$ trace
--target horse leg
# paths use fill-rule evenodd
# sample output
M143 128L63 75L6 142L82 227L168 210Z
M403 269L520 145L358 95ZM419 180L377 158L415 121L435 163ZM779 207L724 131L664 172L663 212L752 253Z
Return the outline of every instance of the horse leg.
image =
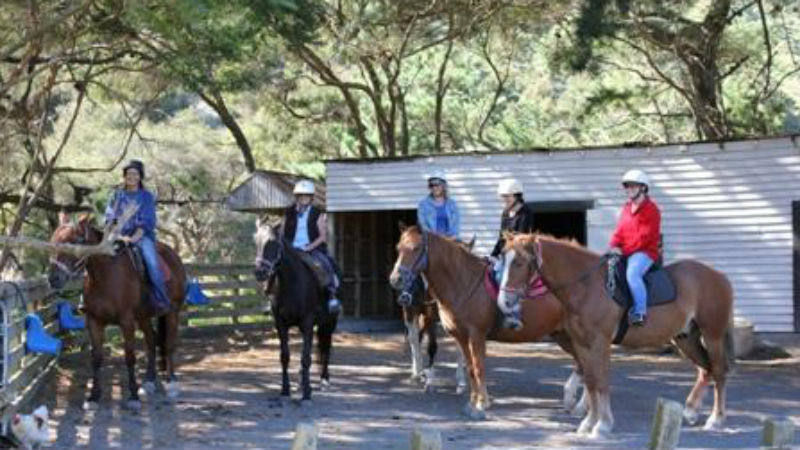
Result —
M714 405L711 414L708 418L704 426L705 430L719 429L724 424L725 416L726 390L726 382L728 367L728 360L725 347L724 336L714 339L706 339L706 344L711 360L711 369L710 374L714 381Z
M428 311L425 314L425 329L428 339L428 347L427 351L428 355L428 366L425 372L425 386L426 392L432 392L435 388L435 357L438 350L438 345L436 333L436 325Z
M474 366L472 357L468 346L468 342L465 337L458 337L454 336L458 345L460 351L464 358L465 362L466 371L468 378L470 391L469 400L465 405L463 411L468 417L472 418L475 413L473 405L477 395L477 391L476 380L474 376Z
M175 307L173 310L165 316L161 318L165 327L165 340L163 344L165 348L166 361L167 383L165 388L168 398L175 399L179 394L179 386L175 370L174 357L178 341L178 334L180 321L179 312Z
M104 325L91 315L87 315L86 321L90 339L91 347L92 385L91 391L89 396L84 404L84 409L97 409L102 393L100 377L103 359Z
M484 336L476 336L471 338L469 347L473 364L473 377L475 380L476 394L473 405L477 414L472 418L484 420L486 416L484 411L490 406L490 401L486 386L485 377L485 369L484 367L486 350Z
M329 388L330 384L329 369L329 364L332 342L333 329L335 326L335 321L333 325L326 323L320 323L317 327L317 345L321 367L320 383L321 389L325 390Z
M123 319L120 325L121 326L124 342L124 349L126 368L127 368L129 396L125 403L125 407L133 411L137 411L141 409L141 405L138 394L138 384L136 379L135 366L136 359L135 352L135 322L133 317Z
M463 350L459 347L457 350L457 357L456 380L456 394L461 394L465 391L467 387L466 374L466 359Z
M709 354L703 345L701 339L701 334L696 322L692 321L689 331L673 338L672 342L684 356L688 358L697 368L697 377L694 385L686 399L683 414L683 418L688 424L693 425L697 423L699 416L699 408L701 407L706 388L710 381L710 371L711 363Z
M312 323L306 323L301 329L303 337L301 363L301 382L302 396L301 405L306 405L310 403L311 397L310 374L311 356L313 340L313 316L310 322Z
M145 318L139 320L139 326L143 333L147 358L147 368L142 387L144 391L147 395L151 395L155 394L157 376L156 371L156 345L153 327L150 319Z
M609 374L610 354L611 350L610 345L603 338L598 338L592 347L590 360L589 364L594 368L594 376L596 397L595 406L597 421L591 431L591 438L602 438L610 435L614 424L614 420L611 408L609 385ZM586 370L585 366L581 365Z
M576 416L583 416L586 412L588 396L585 388L583 394L579 399L578 395L581 387L584 385L583 378L583 372L578 363L571 337L565 331L561 330L551 334L551 338L566 352L575 359L576 365L563 387L563 406L565 410Z
M587 414L580 424L577 433L581 435L587 435L591 433L598 421L598 394L597 389L598 385L597 368L590 364L591 358L591 349L581 345L575 345L575 352L579 366L583 368L585 389L588 402Z
M406 318L405 323L407 331L407 338L411 353L412 369L411 379L416 380L420 379L422 375L422 357L420 348L421 340L420 331L417 325L417 315L416 311L412 311L412 307L408 307L406 313L404 314Z
M280 344L280 358L282 369L282 373L281 396L286 397L290 397L290 384L288 372L288 367L290 360L288 328L281 320L277 320L276 326Z
M710 381L710 373L705 369L701 367L697 367L697 377L694 385L686 399L683 413L683 417L686 422L691 425L695 425L698 421L699 417L699 410L702 405L704 395L707 387Z

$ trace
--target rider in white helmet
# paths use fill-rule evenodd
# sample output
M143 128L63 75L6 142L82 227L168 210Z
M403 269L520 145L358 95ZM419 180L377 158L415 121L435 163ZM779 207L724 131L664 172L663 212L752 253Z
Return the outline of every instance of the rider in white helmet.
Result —
M338 314L341 310L341 302L336 295L340 284L335 263L327 252L326 237L327 229L325 212L313 204L315 186L312 181L303 179L297 182L294 187L293 192L295 199L295 203L288 207L285 212L282 230L283 236L287 241L291 242L293 247L306 252L322 265L330 276L331 283L326 287L329 297L327 305L329 313Z
M661 220L659 208L649 195L651 182L647 174L643 170L634 169L625 173L622 178L622 186L626 193L628 200L622 209L617 227L611 239L609 252L627 258L626 276L633 299L634 304L629 313L629 323L634 326L643 326L646 318L647 294L646 287L643 280L643 276L659 258L660 224Z
M503 202L503 210L501 214L499 236L490 258L494 264L495 277L499 280L503 270L503 261L499 258L505 246L505 240L503 236L505 232L520 233L531 233L533 229L533 213L525 203L523 196L523 184L514 177L500 181L496 192ZM498 304L501 310L506 316L503 322L504 327L517 330L523 327L520 315L520 304L512 305Z
M447 178L442 170L436 170L427 176L427 180L430 193L419 202L417 214L418 214L418 224L424 231L431 232L458 239L460 228L460 214L456 203L448 194Z

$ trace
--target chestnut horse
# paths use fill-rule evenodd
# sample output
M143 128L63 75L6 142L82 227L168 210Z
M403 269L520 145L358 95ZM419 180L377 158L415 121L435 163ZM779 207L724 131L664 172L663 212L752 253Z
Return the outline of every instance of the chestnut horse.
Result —
M149 288L141 273L137 271L131 256L131 251L127 246L115 256L94 255L83 258L58 253L51 261L49 272L49 282L53 288L60 289L72 278L83 275L86 270L83 295L87 327L90 336L93 379L91 391L85 406L90 409L96 408L102 395L100 377L103 355L104 330L107 325L116 324L121 328L124 341L125 360L127 365L129 396L124 406L134 410L140 408L135 369L135 348L134 335L137 323L144 335L147 357L147 369L144 380L144 389L151 394L155 391L156 375L156 344L161 352L161 369L166 372L166 391L169 397L177 396L178 388L173 359L178 337L179 315L186 291L186 272L178 255L168 245L158 242L157 251L169 268L171 276L167 283L167 291L172 307L169 313L159 318L157 338L151 322L153 312L147 296ZM86 215L76 223L63 223L52 233L51 242L90 245L100 244L104 233L91 225Z
M467 250L464 245L432 233L422 233L417 226L401 227L401 235L397 245L398 257L389 281L397 290L408 291L420 273L424 274L430 286L436 294L440 317L444 327L456 341L465 358L470 388L470 400L463 411L472 419L483 419L490 402L486 386L485 373L486 339L506 342L531 342L540 340L548 334L563 348L571 354L572 350L569 337L562 332L564 312L559 302L549 293L539 298L522 301L522 315L525 326L519 331L497 328L496 323L497 305L483 285L487 263Z
M613 427L608 376L611 343L624 311L609 295L605 288L606 258L573 243L539 235L519 235L508 240L504 253L506 268L501 285L501 295L512 301L531 277L540 276L566 310L566 328L572 339L589 395L589 409L577 432L595 437L609 434ZM705 425L706 430L722 426L725 414L726 376L732 363L732 333L733 293L729 280L721 273L695 260L682 260L665 266L677 289L677 298L673 302L648 308L647 325L630 329L620 344L631 348L661 346L671 340L697 367L696 381L685 402L684 417L689 423L696 423L704 392L711 379L715 384L715 396L713 409Z

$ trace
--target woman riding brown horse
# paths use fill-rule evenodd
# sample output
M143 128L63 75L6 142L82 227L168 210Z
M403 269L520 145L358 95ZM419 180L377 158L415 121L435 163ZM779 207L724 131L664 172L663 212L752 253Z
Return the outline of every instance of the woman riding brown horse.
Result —
M143 387L151 394L155 391L156 373L155 361L157 344L161 353L161 369L166 371L167 380L166 391L171 398L177 396L178 390L173 359L178 337L179 315L186 290L186 273L181 261L173 249L159 242L157 246L158 253L169 268L170 278L166 283L166 292L171 302L169 313L158 318L158 334L156 338L151 322L155 310L148 298L148 284L136 267L131 249L127 246L115 256L95 255L82 259L61 253L51 260L49 280L53 288L60 289L71 279L86 272L83 295L87 326L90 337L93 375L92 389L85 406L91 409L96 408L101 396L100 370L102 365L104 332L106 325L117 324L122 330L128 378L129 397L126 402L127 408L138 409L140 405L135 370L135 348L134 335L137 322L144 335L148 364ZM54 232L50 242L95 245L102 241L103 233L89 223L88 217L84 216L76 223L62 223Z
M465 357L471 390L469 403L465 406L465 413L473 419L483 419L490 402L486 386L485 373L486 339L506 342L531 342L540 340L549 334L568 352L572 351L568 336L561 332L564 313L560 303L550 294L522 302L522 317L525 327L518 331L497 327L497 305L483 286L487 264L480 258L470 253L463 245L434 233L422 233L416 225L403 229L397 246L398 258L390 277L391 284L397 289L405 291L410 288L420 273L424 274L432 289L436 292L442 324L449 334L454 337Z
M540 276L566 310L566 328L572 339L589 395L589 412L578 429L578 433L590 433L594 437L609 434L614 424L610 403L608 374L611 342L624 310L611 299L605 288L606 259L573 243L536 235L518 235L507 242L505 253L506 267L501 286L501 296L519 296L529 279ZM677 298L673 302L650 308L646 326L630 329L620 344L628 347L649 347L663 345L671 340L697 367L697 380L686 401L684 416L689 423L696 422L704 391L711 379L715 382L715 398L713 410L705 425L707 429L720 427L725 417L725 392L726 376L733 358L731 332L733 297L731 285L724 275L697 261L682 260L665 266L677 289Z

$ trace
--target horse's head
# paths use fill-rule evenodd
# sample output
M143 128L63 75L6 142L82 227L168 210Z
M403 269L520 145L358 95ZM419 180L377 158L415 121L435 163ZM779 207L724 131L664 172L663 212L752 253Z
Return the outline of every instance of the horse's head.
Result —
M76 221L71 221L67 215L61 215L60 224L54 231L50 239L50 243L61 244L90 245L98 244L102 239L101 232L91 225L91 215L83 215ZM86 259L63 253L56 253L50 260L48 279L50 286L55 289L60 289L72 279L82 274L85 267Z
M541 249L537 235L504 233L506 244L502 254L504 261L503 273L501 278L499 300L505 304L516 304L525 294L531 285L534 278L540 276L541 262Z
M257 254L255 263L256 267L254 273L257 280L261 282L266 281L274 275L285 253L285 246L276 225L272 225L258 220L256 226L256 231L254 238L257 249Z
M413 226L407 227L400 223L401 235L396 248L398 253L398 257L394 267L390 275L390 283L393 288L401 292L397 301L402 306L410 306L412 299L412 292L415 280L419 277L420 273L427 268L428 256L428 238L427 233L421 232L417 226Z

